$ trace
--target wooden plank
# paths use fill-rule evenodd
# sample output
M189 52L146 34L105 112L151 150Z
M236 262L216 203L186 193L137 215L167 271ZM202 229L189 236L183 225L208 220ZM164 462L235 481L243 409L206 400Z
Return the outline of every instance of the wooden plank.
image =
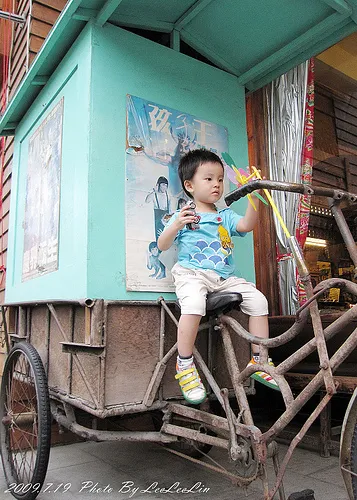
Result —
M10 196L7 196L3 201L3 206L2 204L3 211L3 215L9 213L10 207Z
M27 24L23 25L20 24L16 24L14 31L14 35L13 40L15 45L16 44L18 39L23 36L23 32L27 32L28 29ZM18 14L26 18L26 20L29 15L30 11L30 4L29 0L27 0L28 3L26 4L24 9L19 11Z
M315 94L315 109L332 115L334 114L334 106L332 97L330 96L323 95L317 91Z
M297 373L289 372L286 374L286 378L289 384L293 387L297 389L303 389L312 379L315 375L304 373ZM339 385L337 390L339 393L343 392L352 393L357 385L357 377L339 376L334 376L334 379L338 381Z
M279 296L278 274L276 261L275 230L272 214L272 211L266 210L264 213L264 217L260 217L253 234L254 234L254 256L257 288L268 298L270 314L278 314L280 309ZM248 95L246 99L248 151L250 164L262 169L262 174L269 178L266 142L266 134L264 121L262 117L265 107L264 91L261 89L252 94ZM265 262L270 262L268 267Z
M339 140L339 153L341 157L349 156L353 154L356 154L355 148L349 144L341 140Z
M44 5L52 8L60 12L62 11L67 2L66 0L37 0L33 2L36 3Z
M37 54L38 53L31 52L30 50L29 57L29 63L30 67L31 65Z
M7 250L8 246L8 231L5 231L0 237L0 248L3 252L3 250Z
M11 183L12 171L12 157L10 161L4 170L3 179L3 181L4 183L9 182Z
M314 170L322 172L325 172L331 175L338 177L344 177L344 171L343 167L339 168L329 164L325 162L319 162L315 167L314 165Z
M345 143L347 143L352 146L357 150L357 136L353 134L346 132L342 130L337 130L337 135L339 140L341 140Z
M10 84L10 93L14 88L16 89L27 71L26 64L26 54L24 51L23 56L20 60L19 58L18 64L14 67L11 75Z
M355 126L357 126L357 113L354 115L346 112L342 110L336 108L335 111L336 120L343 121L351 124Z
M357 114L357 105L355 106L350 103L343 102L339 100L336 100L335 103L335 109L337 109L341 111L343 111L352 115L352 116L356 116Z
M10 181L3 183L3 192L2 190L3 197L3 201L5 197L9 196L9 195L11 191L11 179L10 177Z
M30 50L31 52L38 53L41 48L43 43L45 40L44 38L33 35L31 35L30 38L30 46L29 44Z
M340 130L352 135L356 137L356 141L357 139L357 126L356 126L351 123L347 121L343 121L338 119L336 119L336 130L338 131Z
M15 50L13 54L13 58L11 62L11 80L18 67L19 65L20 64L26 64L26 63L27 40L25 36L21 43Z
M34 1L33 3L31 15L33 19L36 19L52 25L55 23L59 15L59 11L38 3Z
M9 226L9 214L3 214L2 222L3 230L8 230Z
M36 36L43 37L41 38L46 38L52 27L52 25L36 19L32 19L30 25L30 33Z
M4 168L6 167L11 160L13 156L13 153L14 149L12 144L12 147L11 147L6 150L5 148L4 163Z
M350 166L349 162L347 158L345 158L345 185L346 190L350 192L352 189L352 183L350 170Z
M24 68L21 69L23 70L19 72L17 77L15 81L12 84L10 88L10 93L9 95L10 99L12 98L16 91L20 83L26 74L26 69Z
M317 184L318 185L322 185L329 186L341 189L344 189L344 179L340 177L336 177L328 174L322 171L313 169L313 182Z

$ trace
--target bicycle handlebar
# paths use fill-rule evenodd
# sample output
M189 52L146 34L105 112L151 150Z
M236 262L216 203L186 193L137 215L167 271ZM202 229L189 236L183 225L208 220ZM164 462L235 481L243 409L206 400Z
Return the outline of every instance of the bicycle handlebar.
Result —
M225 201L228 207L235 201L259 189L266 189L296 193L304 195L315 195L332 198L335 200L347 200L352 203L357 203L357 195L346 191L307 184L302 184L282 182L266 180L254 180L236 189L225 196Z

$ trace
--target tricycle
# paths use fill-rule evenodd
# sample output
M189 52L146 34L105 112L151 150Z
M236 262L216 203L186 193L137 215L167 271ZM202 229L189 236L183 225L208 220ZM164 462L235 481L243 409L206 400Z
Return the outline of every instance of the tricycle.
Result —
M142 441L160 443L178 455L225 475L236 485L244 488L257 479L262 480L262 496L263 500L285 499L283 477L294 449L337 391L337 382L333 374L357 345L357 329L352 332L335 353L329 356L326 343L357 316L356 304L323 329L317 299L331 288L340 288L357 297L357 283L339 278L326 279L313 288L310 274L295 238L291 237L288 242L308 299L298 310L294 325L276 338L261 339L248 334L246 318L239 310L241 295L236 293L212 293L207 296L207 314L202 323L194 355L208 390L208 399L198 407L189 406L180 395L173 376L177 319L179 312L177 304L159 297L156 302L95 300L24 303L11 305L11 321L6 326L6 339L9 349L3 372L0 402L0 449L7 485L14 485L12 493L17 499L34 500L40 492L45 479L49 457L52 420L87 440ZM341 209L341 202L357 203L357 196L344 191L311 185L255 180L226 195L227 206L257 189L268 189L326 197L357 272L357 249ZM264 432L255 424L248 396L254 394L254 386L250 376L257 370L265 371L278 382L285 408L278 419ZM340 447L340 465L349 498L357 500L357 390L355 390L344 418ZM277 437L303 407L321 389L325 394L291 442L281 464L279 463ZM298 363L316 350L320 366L308 384L295 397L285 375ZM315 336L276 367L269 363L268 350L285 344L300 334L310 316ZM214 446L224 449L234 467L232 471L210 459L208 452ZM151 414L154 424L152 429L136 429L127 424L129 416ZM247 366L251 343L259 344L261 361L255 366ZM272 459L276 476L273 485L268 482L267 463ZM114 419L117 431L109 425Z

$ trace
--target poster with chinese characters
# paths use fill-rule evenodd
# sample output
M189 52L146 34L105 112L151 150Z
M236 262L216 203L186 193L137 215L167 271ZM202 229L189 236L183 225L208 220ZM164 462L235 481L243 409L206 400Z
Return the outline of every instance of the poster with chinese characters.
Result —
M60 193L60 183L62 148L63 98L47 116L29 139L26 196L24 226L24 242L22 279L27 280L54 271L58 269L58 256Z
M178 110L128 94L127 99L126 173L126 285L128 290L165 292L174 290L170 271L176 260L177 249L175 245L165 252L160 252L157 247L157 240L170 216L187 202L187 197L182 188L178 175L178 166L181 157L190 150L203 147L214 152L220 156L222 152L228 151L228 133L227 128ZM223 197L217 205L224 207Z

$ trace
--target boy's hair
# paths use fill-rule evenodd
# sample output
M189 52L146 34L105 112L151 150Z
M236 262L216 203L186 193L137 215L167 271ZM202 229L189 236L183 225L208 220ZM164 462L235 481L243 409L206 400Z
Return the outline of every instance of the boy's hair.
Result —
M148 248L149 252L152 252L153 249L157 247L157 242L153 241L155 242L152 242L150 243Z
M162 184L164 184L168 185L168 181L166 177L162 176L160 176L157 180L156 184L159 186Z
M199 166L202 164L210 162L217 163L221 164L222 168L225 169L222 162L218 155L206 149L202 148L203 149L198 149L192 150L185 154L180 160L178 169L178 173L184 192L192 199L192 195L184 188L184 181L191 180L194 176Z

